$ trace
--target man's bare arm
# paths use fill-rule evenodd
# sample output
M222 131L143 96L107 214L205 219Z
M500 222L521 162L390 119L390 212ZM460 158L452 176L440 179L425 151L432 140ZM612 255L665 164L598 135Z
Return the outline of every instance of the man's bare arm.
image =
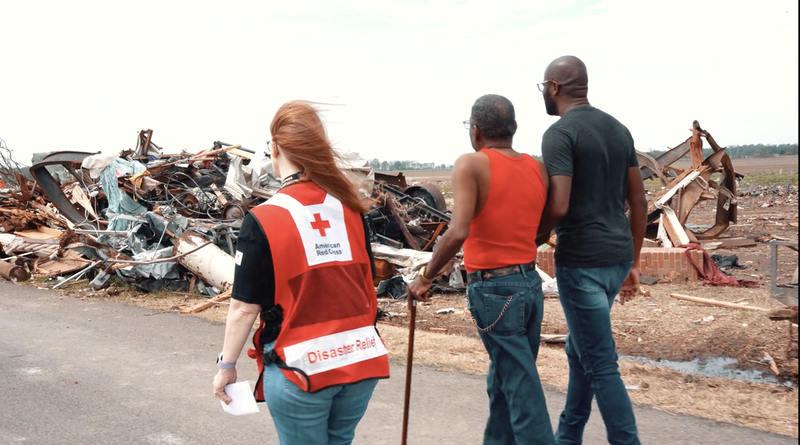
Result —
M629 177L627 199L630 211L629 217L632 236L634 244L634 267L639 268L640 254L646 229L647 203L644 187L640 172L640 167L629 167Z
M475 215L475 211L478 197L477 156L485 156L480 154L469 154L460 156L454 165L452 177L453 194L454 198L453 213L450 223L446 232L438 242L431 260L427 266L428 277L432 277L439 273L458 252L469 235L470 224Z
M627 200L630 211L629 216L631 234L633 239L634 249L634 262L628 277L624 282L620 291L620 301L622 304L638 295L641 284L639 276L640 255L646 228L647 204L643 182L641 176L639 166L634 167L629 167L629 174Z
M566 215L569 209L569 204L572 182L572 177L564 175L556 175L550 177L547 202L545 206L540 223L536 239L536 244L540 245L548 240L551 232L562 218Z

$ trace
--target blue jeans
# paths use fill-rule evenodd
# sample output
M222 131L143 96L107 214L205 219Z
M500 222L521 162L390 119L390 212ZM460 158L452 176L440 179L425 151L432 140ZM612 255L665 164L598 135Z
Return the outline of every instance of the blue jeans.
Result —
M280 445L350 445L355 435L355 429L365 412L379 379L371 379L351 384L333 386L314 393L305 392L292 382L287 379L275 364L271 363L265 367L263 380L264 388L264 396L276 429Z
M479 329L479 335L491 359L487 379L487 392L489 397L490 413L484 435L484 445L505 445L554 444L552 428L536 364L538 354L543 313L543 302L542 283L536 271L529 272L484 280L480 279L470 284L467 289L470 310Z
M560 300L569 330L566 347L569 366L569 380L566 405L560 417L555 437L559 445L582 444L584 428L590 415L594 395L607 430L607 439L610 444L629 445L640 445L631 403L618 369L617 356L611 326L610 313L614 300L633 263L625 262L611 267L581 268L555 267Z

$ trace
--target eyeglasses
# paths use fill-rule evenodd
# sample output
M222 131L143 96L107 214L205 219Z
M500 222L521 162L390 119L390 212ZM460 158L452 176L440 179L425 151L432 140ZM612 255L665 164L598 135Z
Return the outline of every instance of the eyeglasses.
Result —
M552 79L549 79L537 84L536 84L540 92L544 92L545 88L545 84L551 82L555 84L560 86L562 84L561 83L557 81Z
M469 130L474 124L472 124L470 120L464 120L463 123L464 127Z

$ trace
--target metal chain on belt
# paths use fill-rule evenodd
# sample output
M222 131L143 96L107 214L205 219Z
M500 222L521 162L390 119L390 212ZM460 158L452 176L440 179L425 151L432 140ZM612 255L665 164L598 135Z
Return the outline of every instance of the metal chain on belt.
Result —
M473 323L480 332L488 332L493 329L494 326L501 320L505 313L509 305L512 300L514 295L510 295L507 300L497 319L491 324L485 328L481 328L477 323L473 315L472 318Z

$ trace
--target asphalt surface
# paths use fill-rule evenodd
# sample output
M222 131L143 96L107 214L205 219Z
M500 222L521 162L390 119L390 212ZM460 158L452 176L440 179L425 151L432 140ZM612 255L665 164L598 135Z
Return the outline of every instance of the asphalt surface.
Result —
M155 313L150 310L103 301L61 297L55 293L0 281L0 444L168 444L172 445L219 444L278 444L265 404L258 414L238 417L225 414L213 396L211 383L216 370L214 360L220 349L224 331L223 325L173 313ZM414 368L409 444L480 444L488 409L483 378L443 372L420 366ZM675 415L644 407L635 407L643 443L664 445L679 444L797 444L796 439L687 416ZM355 444L400 444L405 367L393 365L391 378L380 383L357 433ZM605 432L597 410L586 430L585 444L605 444ZM255 361L240 356L239 379L256 381ZM549 409L554 422L564 402L563 394L547 390Z

